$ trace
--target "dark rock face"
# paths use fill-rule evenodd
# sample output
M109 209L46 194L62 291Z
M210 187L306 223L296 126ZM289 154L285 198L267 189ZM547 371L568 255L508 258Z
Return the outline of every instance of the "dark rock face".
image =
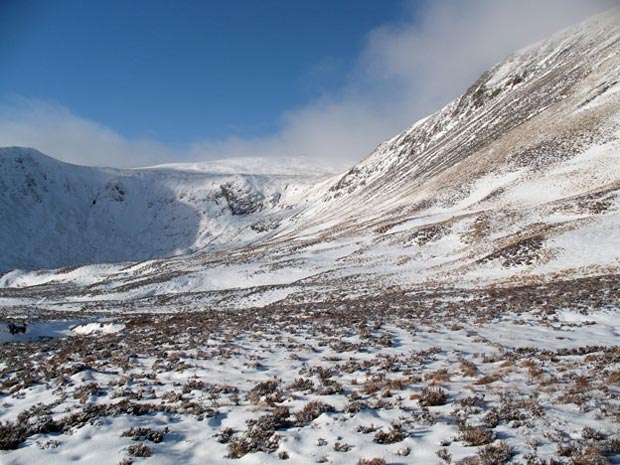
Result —
M251 229L259 233L261 233L277 229L282 223L276 218L266 218L253 223L250 227Z
M251 188L251 186L233 183L222 184L221 188L222 194L226 201L233 215L248 215L263 210L265 200L263 194Z
M27 327L28 326L24 323L17 323L11 322L6 325L11 335L23 334L26 333Z

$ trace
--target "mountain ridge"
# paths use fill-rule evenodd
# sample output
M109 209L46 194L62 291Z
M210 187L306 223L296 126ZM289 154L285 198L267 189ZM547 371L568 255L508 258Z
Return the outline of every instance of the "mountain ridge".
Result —
M231 246L250 242L269 233L293 209L289 197L303 203L299 196L326 175L255 175L155 168L126 170L86 167L60 162L33 149L14 148L0 148L0 215L11 220L0 226L0 271L15 268L54 268L93 262L144 259L177 255L203 249Z

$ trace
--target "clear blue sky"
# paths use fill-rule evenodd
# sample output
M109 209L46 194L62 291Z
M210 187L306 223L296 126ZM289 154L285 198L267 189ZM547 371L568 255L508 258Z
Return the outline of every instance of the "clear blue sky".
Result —
M347 78L369 30L387 22L398 21L406 6L402 0L283 0L175 1L153 0L136 1L104 0L0 0L0 98L15 95L60 103L79 115L107 126L127 137L153 139L175 146L197 139L233 137L260 137L276 131L282 113L314 99L323 92L339 88Z

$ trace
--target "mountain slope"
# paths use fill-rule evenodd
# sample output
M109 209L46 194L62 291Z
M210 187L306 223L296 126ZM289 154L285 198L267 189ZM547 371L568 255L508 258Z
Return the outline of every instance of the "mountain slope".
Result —
M384 215L402 199L404 205L422 201L426 205L450 206L461 200L481 177L494 174L519 173L527 176L545 171L596 144L614 140L617 136L617 101L620 90L619 73L620 50L619 13L594 18L579 26L566 30L547 40L517 52L482 75L465 94L434 114L420 121L407 130L384 143L367 158L350 170L333 185L324 200L333 216L342 217L349 210L359 217L360 211Z
M0 270L49 268L86 263L144 259L176 255L210 247L230 247L255 240L268 234L303 201L303 193L322 176L236 174L232 171L211 174L206 163L201 170L178 167L159 167L137 170L119 170L82 167L59 162L34 150L15 147L0 149L0 217L5 218L0 227Z
M385 246L391 247L398 258L424 271L420 279L462 279L465 272L487 268L484 264L510 263L503 255L524 254L515 262L527 264L529 269L507 267L504 276L536 271L536 266L555 261L554 270L591 265L618 265L614 234L607 232L616 222L620 176L620 81L620 17L617 12L596 17L579 26L563 31L550 39L520 51L483 74L463 96L384 144L335 182L321 200L304 214L304 221L287 238L303 236L307 230L326 238L363 237L369 240L348 263L353 266L359 256L373 257L369 267L386 264ZM611 242L605 253L575 253L566 236L591 229ZM393 273L408 274L407 267L396 267ZM591 247L604 247L604 241Z

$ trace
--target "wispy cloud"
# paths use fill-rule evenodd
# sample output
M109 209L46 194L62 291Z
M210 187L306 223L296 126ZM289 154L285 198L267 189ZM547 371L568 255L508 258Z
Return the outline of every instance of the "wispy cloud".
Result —
M35 148L51 156L70 163L89 165L122 167L148 165L176 159L182 154L154 141L144 140L129 140L107 127L76 115L66 108L59 104L23 98L10 98L0 103L0 146L25 146Z
M15 99L0 105L0 145L29 145L65 161L90 165L141 166L167 162L192 161L253 156L305 156L334 165L346 165L361 159L379 143L459 95L487 68L513 51L545 37L554 32L619 4L613 0L518 0L473 0L466 2L428 2L422 10L414 8L398 23L388 24L369 32L362 52L342 88L281 116L280 130L271 136L255 139L232 138L219 140L195 141L180 151L151 140L131 140L106 127L75 115L61 105L25 99Z

